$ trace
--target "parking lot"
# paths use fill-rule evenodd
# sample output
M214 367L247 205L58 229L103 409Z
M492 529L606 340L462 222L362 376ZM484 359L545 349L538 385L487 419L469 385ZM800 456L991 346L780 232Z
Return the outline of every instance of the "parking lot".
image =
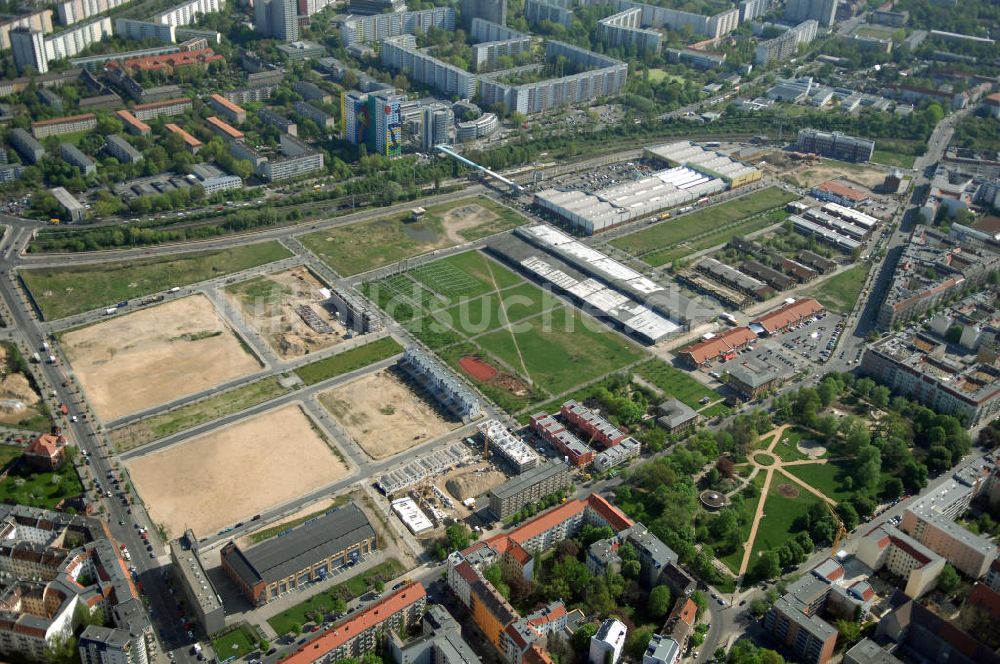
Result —
M843 316L827 313L774 338L785 349L797 354L810 361L825 363L836 351L836 347L843 325Z

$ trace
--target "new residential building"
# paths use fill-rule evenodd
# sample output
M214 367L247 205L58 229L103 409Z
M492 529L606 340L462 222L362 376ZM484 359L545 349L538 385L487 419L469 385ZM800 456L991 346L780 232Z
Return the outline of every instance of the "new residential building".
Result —
M825 132L813 129L801 129L798 135L797 148L803 151L816 153L824 156L847 161L860 162L868 162L872 158L875 147L874 141L850 136L836 132Z
M883 569L905 581L905 594L915 600L934 588L937 578L944 566L945 559L896 528L878 526L866 534L859 543L856 557L875 571Z

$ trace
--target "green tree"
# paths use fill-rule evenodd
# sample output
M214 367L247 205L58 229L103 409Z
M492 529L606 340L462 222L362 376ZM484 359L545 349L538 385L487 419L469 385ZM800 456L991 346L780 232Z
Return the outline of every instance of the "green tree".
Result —
M672 603L672 598L668 587L664 585L659 585L650 590L647 606L648 613L653 617L662 619L669 613Z
M838 631L838 643L846 644L850 644L857 640L860 636L860 626L856 621L840 619L836 621L835 625Z
M589 651L591 637L597 633L598 629L597 625L590 623L585 623L573 634L572 641L574 649L577 653L585 653Z
M80 657L77 645L77 639L71 636L69 637L57 637L52 640L46 649L44 659L49 664L76 664L80 661Z
M769 550L762 553L754 565L753 572L753 577L760 580L771 579L775 578L780 575L781 569L779 558L777 553Z
M457 523L451 525L446 528L445 535L448 545L452 551L465 549L469 546L470 540L470 531L466 525L461 523Z
M957 590L961 583L961 579L955 569L950 563L946 563L938 577L937 582L937 587L942 593L949 594Z

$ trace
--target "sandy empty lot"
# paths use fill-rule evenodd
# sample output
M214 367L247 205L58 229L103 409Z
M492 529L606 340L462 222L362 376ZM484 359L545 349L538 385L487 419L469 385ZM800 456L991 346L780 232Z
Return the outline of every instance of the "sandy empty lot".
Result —
M449 210L443 217L442 221L446 236L450 244L459 244L465 241L461 233L498 219L495 213L477 204L473 203Z
M391 370L383 370L321 394L319 400L335 417L353 439L374 459L383 459L402 452L458 427L460 423L446 421L439 412L414 392Z
M319 304L321 298L319 291L324 286L307 267L298 267L277 273L265 275L226 288L226 295L238 305L244 317L267 341L282 358L298 357L332 346L345 338L347 331L341 322ZM323 322L333 331L317 331L308 325L297 310L298 307L307 307Z
M174 538L190 527L200 536L207 536L239 521L248 521L255 515L347 476L348 469L313 429L309 419L298 406L291 405L238 423L165 449L133 459L126 463L131 478L153 521L165 525Z
M260 368L259 362L246 351L207 298L197 295L115 318L67 333L62 338L63 348L97 415L106 421L201 391L235 378L255 372Z

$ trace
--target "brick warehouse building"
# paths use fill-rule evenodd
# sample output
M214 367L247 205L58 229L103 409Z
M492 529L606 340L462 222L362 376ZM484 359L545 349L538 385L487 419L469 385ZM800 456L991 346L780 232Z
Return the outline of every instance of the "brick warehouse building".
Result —
M262 606L285 592L326 576L337 568L377 549L376 535L364 512L352 503L293 529L283 536L276 537L244 551L233 540L226 544L221 551L222 568L254 606Z

